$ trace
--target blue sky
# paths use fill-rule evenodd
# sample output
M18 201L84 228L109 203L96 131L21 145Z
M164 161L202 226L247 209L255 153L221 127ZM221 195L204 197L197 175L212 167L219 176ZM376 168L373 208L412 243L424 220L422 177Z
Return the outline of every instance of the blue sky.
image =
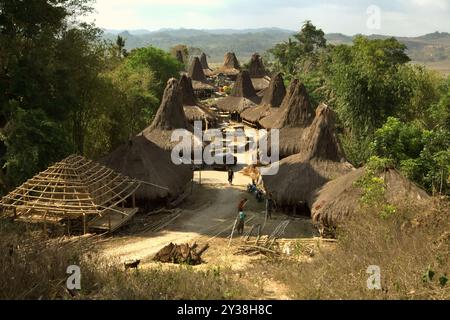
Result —
M414 36L437 31L443 31L450 32L450 0L315 0L161 0L97 0L95 7L97 13L88 19L94 19L99 27L114 29L141 29L156 30L162 28L184 28L207 29L229 28L240 29L247 28L276 27L297 30L305 20L310 20L328 33L337 32L348 34L362 33L367 34L382 34L404 36Z

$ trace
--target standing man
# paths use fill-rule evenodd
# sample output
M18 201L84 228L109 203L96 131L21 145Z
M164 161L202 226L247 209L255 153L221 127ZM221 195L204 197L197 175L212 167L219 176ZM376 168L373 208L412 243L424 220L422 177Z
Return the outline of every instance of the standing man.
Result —
M247 204L248 200L249 199L244 199L239 203L238 207L239 215L238 219L239 219L237 230L239 235L243 235L244 232L246 215L244 212L245 205Z
M266 199L266 220L270 219L271 221L272 217L272 213L274 208L274 205L272 193L268 193Z
M229 168L228 173L228 180L230 185L234 184L233 183L234 177L234 172L232 168Z

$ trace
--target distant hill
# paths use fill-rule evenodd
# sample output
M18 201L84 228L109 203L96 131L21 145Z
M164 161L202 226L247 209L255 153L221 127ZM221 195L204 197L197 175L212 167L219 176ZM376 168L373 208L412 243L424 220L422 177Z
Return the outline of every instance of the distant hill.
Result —
M241 30L227 29L208 30L186 29L162 29L157 31L137 30L130 31L120 30L104 30L104 38L114 42L118 34L126 38L126 46L128 50L151 45L167 50L176 45L181 44L200 49L208 54L212 63L222 62L224 54L228 51L234 51L240 60L244 62L249 59L254 52L263 53L278 43L288 40L296 31L275 28L263 28L259 29L245 29ZM396 37L407 45L409 55L413 61L433 67L434 66L445 73L450 73L450 33L435 32L431 34L415 37ZM334 44L351 44L354 37L336 33L326 35L327 40ZM382 35L372 35L368 38L377 39L389 38Z
M255 52L263 53L274 46L278 43L286 40L296 32L275 28L265 28L263 29L255 29L235 30L229 29L207 30L181 29L163 29L151 32L143 33L142 30L134 31L105 30L104 36L106 40L115 41L118 34L126 38L126 48L129 50L140 47L151 45L167 50L176 45L180 44L184 44L190 47L199 48L208 54L211 62L221 62L226 51L235 51L241 60L246 60Z

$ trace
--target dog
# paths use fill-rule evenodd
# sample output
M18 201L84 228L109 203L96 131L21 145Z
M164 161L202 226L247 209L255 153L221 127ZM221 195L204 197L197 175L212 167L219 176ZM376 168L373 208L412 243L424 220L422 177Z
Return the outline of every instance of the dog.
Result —
M126 271L130 269L135 269L137 270L141 262L141 260L135 260L131 261L127 261L124 263L125 271Z

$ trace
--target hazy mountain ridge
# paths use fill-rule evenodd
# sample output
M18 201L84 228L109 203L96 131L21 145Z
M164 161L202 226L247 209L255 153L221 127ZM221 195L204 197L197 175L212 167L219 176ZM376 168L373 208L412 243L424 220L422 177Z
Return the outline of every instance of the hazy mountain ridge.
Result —
M151 45L167 50L176 45L181 44L201 49L209 55L212 62L221 62L226 51L234 51L240 59L246 60L255 52L263 53L278 43L285 41L296 32L278 28L261 28L259 29L245 29L241 30L227 29L206 30L190 29L163 29L155 31L139 30L128 31L116 30L105 30L104 38L114 42L118 34L127 39L125 47L129 50L136 48ZM407 46L412 60L426 64L437 63L450 66L450 33L442 32L438 32L416 37L396 37ZM354 37L338 33L333 33L325 35L329 42L335 44L351 44ZM381 39L391 37L382 35L372 35L368 38Z

